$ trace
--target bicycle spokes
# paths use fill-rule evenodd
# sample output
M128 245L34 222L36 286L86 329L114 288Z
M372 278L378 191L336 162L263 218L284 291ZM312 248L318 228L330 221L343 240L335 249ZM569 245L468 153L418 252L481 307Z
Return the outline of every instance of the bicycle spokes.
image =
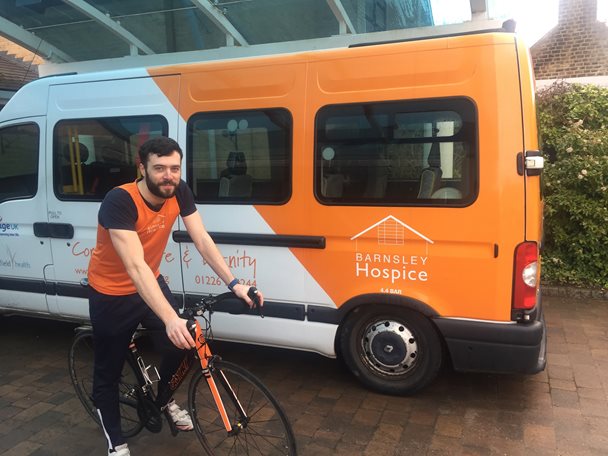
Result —
M206 378L201 374L194 378L190 386L189 403L193 416L195 430L204 445L212 448L215 454L251 454L268 456L275 455L295 455L295 439L284 413L274 398L259 380L243 368L224 361L215 361L211 367L211 373L224 407L226 417L230 423L229 427L225 426L224 419L218 408Z
M92 332L88 331L82 331L76 335L70 348L68 360L68 365L71 379L78 397L93 420L99 424L99 418L92 398L93 384L93 361L94 353ZM135 393L137 382L136 374L126 362L119 383L119 407L121 418L121 427L123 436L129 437L136 435L143 427L137 413L137 400Z

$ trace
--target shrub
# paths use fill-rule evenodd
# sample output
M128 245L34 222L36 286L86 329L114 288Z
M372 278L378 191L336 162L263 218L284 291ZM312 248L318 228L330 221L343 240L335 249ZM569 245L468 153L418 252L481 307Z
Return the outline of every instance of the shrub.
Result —
M590 287L608 288L608 89L592 85L568 84L559 82L537 93L539 129L542 147L546 162L543 177L543 187L545 206L545 241L543 253L543 278L549 282Z

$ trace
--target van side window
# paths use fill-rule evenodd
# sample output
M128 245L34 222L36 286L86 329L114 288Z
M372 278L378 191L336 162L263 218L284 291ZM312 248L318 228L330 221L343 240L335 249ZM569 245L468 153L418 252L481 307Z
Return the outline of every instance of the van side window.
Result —
M21 124L0 129L0 202L11 199L32 197L36 194L38 181L39 143L39 128L37 124Z
M107 192L116 186L135 180L138 176L138 150L140 145L148 139L169 133L167 121L162 116L134 116L105 118L64 120L57 123L54 128L53 149L54 187L56 196L62 200L82 200L101 201Z
M193 190L197 203L278 204L283 203L289 199L291 192L291 155L292 121L291 114L284 108L271 109L205 113L196 114L188 121L187 164L188 183Z
M475 106L469 99L461 98L402 101L326 106L318 112L316 120L315 187L316 198L323 204L356 205L466 206L475 199L477 192L477 127Z

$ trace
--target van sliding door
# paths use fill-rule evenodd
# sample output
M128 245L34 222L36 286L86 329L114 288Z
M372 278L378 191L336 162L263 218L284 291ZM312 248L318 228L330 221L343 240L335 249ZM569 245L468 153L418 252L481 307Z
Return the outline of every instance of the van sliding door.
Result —
M151 77L51 86L49 100L49 131L46 148L53 153L48 155L47 168L52 171L53 178L48 180L47 190L49 197L49 222L59 223L67 229L50 237L54 262L53 273L57 299L50 305L53 311L65 316L88 317L87 291L80 283L87 275L90 258L96 243L98 209L105 194L113 188L138 178L138 150L140 145L151 137L162 135L177 136L177 113ZM182 294L181 275L178 245L169 242L160 271L167 277L171 290ZM177 91L179 76L171 76L168 86L174 85Z

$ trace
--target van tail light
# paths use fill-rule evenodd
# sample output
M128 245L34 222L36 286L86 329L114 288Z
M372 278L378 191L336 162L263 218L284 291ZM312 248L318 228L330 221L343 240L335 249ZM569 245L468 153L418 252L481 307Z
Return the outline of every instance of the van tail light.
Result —
M516 247L515 252L514 270L513 299L512 306L513 310L529 310L534 308L536 304L538 283L539 282L538 271L538 246L536 242L523 242Z

